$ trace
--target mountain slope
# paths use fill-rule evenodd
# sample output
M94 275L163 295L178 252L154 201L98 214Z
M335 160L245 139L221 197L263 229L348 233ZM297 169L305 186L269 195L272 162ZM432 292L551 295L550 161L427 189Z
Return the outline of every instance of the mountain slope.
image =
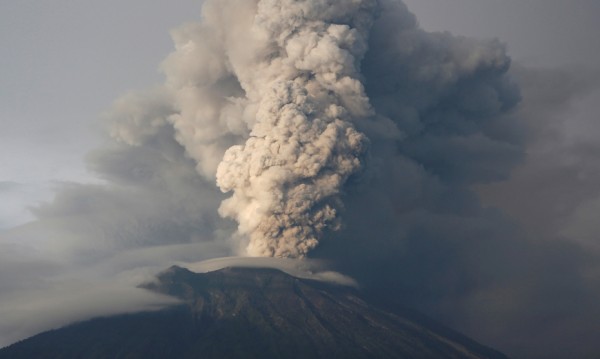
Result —
M172 295L182 299L182 305L157 312L142 313L97 319L41 334L1 350L0 358L262 358L506 358L502 354L478 344L454 332L415 317L389 313L371 306L359 298L353 290L297 278L276 270L268 269L230 268L204 274L197 274L178 267L173 267L159 275L156 283L148 285L149 289Z

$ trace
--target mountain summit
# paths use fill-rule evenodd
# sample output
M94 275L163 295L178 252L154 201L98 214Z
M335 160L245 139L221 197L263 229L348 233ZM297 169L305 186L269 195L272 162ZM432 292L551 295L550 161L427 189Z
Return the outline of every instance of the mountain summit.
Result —
M146 285L148 289L171 295L181 299L180 305L156 312L150 312L95 319L40 334L0 350L0 358L200 358L345 358L507 358L500 353L430 321L409 313L391 313L368 304L352 289L294 277L278 270L249 268L228 268L213 272L200 274L178 267L172 267L159 275L156 282Z

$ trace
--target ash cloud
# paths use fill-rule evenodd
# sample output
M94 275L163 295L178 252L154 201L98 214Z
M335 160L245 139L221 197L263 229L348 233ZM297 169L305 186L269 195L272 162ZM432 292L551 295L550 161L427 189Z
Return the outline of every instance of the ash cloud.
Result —
M502 131L507 127L501 118L519 101L518 91L505 74L510 64L503 45L496 41L480 41L443 34L428 34L418 28L414 18L401 3L365 1L339 3L323 1L307 2L205 3L203 24L186 26L173 32L177 50L164 62L168 89L173 95L179 111L168 118L176 130L177 139L196 162L199 173L215 180L222 191L233 194L220 205L219 214L237 220L239 237L248 243L244 253L255 256L303 257L316 247L328 230L337 230L341 227L342 197L347 191L345 184L365 175L367 159L371 154L376 165L391 166L395 164L381 162L387 155L369 147L400 147L406 159L447 182L474 183L503 179L522 151L518 142ZM228 7L247 6L248 10L231 14Z
M588 319L598 312L597 252L572 239L589 232L597 202L581 202L597 190L593 183L568 198L570 223L560 227L562 236L543 221L561 219L564 213L549 215L545 193L572 187L574 180L556 180L564 167L552 165L556 152L535 150L551 147L562 112L579 96L597 88L598 79L575 72L541 71L512 66L504 44L496 40L480 40L424 31L403 3L395 0L302 1L280 0L206 0L200 23L186 24L172 32L176 50L161 64L166 77L165 85L120 98L106 116L108 144L87 156L88 165L104 182L91 185L65 184L54 201L35 209L39 221L4 233L3 252L22 251L51 278L61 278L73 271L99 282L108 277L144 278L168 265L234 255L289 257L309 257L326 262L333 272L318 269L325 279L347 281L354 277L366 294L389 305L408 305L516 357L593 357L598 323ZM586 146L570 146L568 153L586 163L563 162L579 169L592 162L595 146L588 140ZM16 291L44 288L44 280L25 285L0 273L0 281ZM297 268L282 259L264 259L280 268ZM32 278L30 271L19 278Z
M246 253L253 256L303 257L319 243L325 230L339 227L340 195L344 184L364 166L364 158L368 145L368 138L356 129L353 123L366 120L373 115L359 72L360 62L366 51L368 34L375 12L376 2L371 0L346 2L320 1L238 2L207 2L204 8L205 20L202 25L186 27L174 32L176 52L165 61L168 88L175 94L181 112L169 118L177 131L177 139L197 162L199 172L210 178L214 176L221 191L233 194L220 205L219 213L238 222L238 235L248 239ZM246 11L230 12L230 6L251 7Z
M415 307L485 343L492 345L517 358L567 357L593 358L598 349L592 336L600 324L589 317L598 314L598 254L590 228L598 188L593 183L593 157L581 154L593 152L593 142L561 138L565 125L574 121L565 115L577 100L591 93L598 83L594 72L579 70L534 70L517 67L509 71L510 61L501 42L460 38L444 33L427 33L417 28L415 19L396 3L375 23L368 52L363 65L367 93L376 112L393 119L403 134L403 138L392 142L373 141L373 155L380 164L369 182L346 199L346 230L336 234L316 250L314 257L338 260L336 269L357 279L375 299ZM587 246L579 244L582 237L587 237ZM567 218L569 225L561 224Z

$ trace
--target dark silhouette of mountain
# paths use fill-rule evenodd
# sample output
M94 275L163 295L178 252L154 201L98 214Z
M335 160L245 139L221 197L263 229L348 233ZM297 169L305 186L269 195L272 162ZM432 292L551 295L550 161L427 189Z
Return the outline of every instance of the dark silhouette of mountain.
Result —
M0 350L0 359L39 358L69 358L213 358L217 359L238 358L338 358L342 359L363 358L506 358L503 354L479 344L430 320L408 311L392 313L377 308L360 299L356 291L348 288L293 277L281 271L270 269L230 268L203 274L194 273L180 267L172 267L158 276L158 280L146 288L180 298L183 304L163 310L95 319L40 334Z

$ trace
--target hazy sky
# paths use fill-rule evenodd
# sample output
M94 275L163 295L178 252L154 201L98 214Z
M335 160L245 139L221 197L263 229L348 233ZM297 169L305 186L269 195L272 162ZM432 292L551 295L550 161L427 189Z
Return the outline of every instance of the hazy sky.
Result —
M83 158L88 150L100 142L99 118L114 100L126 92L162 82L158 66L173 47L168 30L180 24L198 18L201 6L198 1L186 0L171 2L166 6L164 2L135 0L123 2L114 0L85 2L62 0L47 2L28 0L24 1L4 1L0 3L0 120L2 124L0 135L0 182L13 183L0 186L0 228L5 228L31 217L20 209L29 202L50 196L51 181L80 181L89 179L83 167Z
M96 315L128 310L136 303L149 307L165 302L165 298L151 298L132 290L131 284L148 277L147 267L167 265L171 261L193 261L232 254L227 237L232 223L222 223L215 210L223 198L213 183L199 176L170 133L150 133L158 139L150 145L125 149L109 143L102 118L136 112L143 118L164 110L161 93L149 91L128 97L108 115L112 102L132 91L148 89L165 81L159 65L175 47L168 31L187 21L199 21L202 0L149 1L0 1L0 260L0 346L36 331L88 315ZM448 323L513 350L540 355L547 337L540 334L530 346L507 334L523 312L497 302L507 297L525 309L548 291L553 300L544 313L556 311L557 330L550 337L561 337L571 325L580 330L569 343L577 347L579 334L593 333L600 323L587 321L587 312L598 295L597 282L600 184L600 120L596 106L600 101L600 1L589 0L404 0L426 31L446 31L467 37L498 38L506 44L513 61L510 75L519 83L523 99L516 112L524 127L523 134L499 134L500 138L524 137L524 156L507 179L494 184L480 183L477 189L486 206L498 206L503 214L480 206L464 189L471 184L456 185L457 193L445 193L435 180L416 179L418 170L402 175L397 188L410 188L398 198L410 198L414 188L430 188L434 194L415 200L435 208L435 215L409 212L401 213L407 221L439 221L440 226L414 236L430 238L409 249L428 254L405 266L423 271L421 283L438 278L444 300L428 314L450 308L462 308L474 317L442 317ZM488 265L479 275L494 283L454 297L452 274L461 272L463 263L466 272ZM20 315L33 307L35 313L48 312L47 295L57 314L16 331L10 326L20 324ZM494 237L490 241L470 247L461 242L464 226ZM446 225L456 233L449 233L448 248L458 251L447 262L427 255L444 251L446 243L435 242ZM79 313L64 315L63 293L72 293L71 301L89 300L91 310L80 304ZM38 222L18 227L34 218L27 208L53 198L56 186L62 188L55 203L37 208ZM531 284L510 268L530 269L530 257L535 255ZM486 301L495 303L500 313L497 328L487 312ZM502 163L487 163L483 161L472 165L504 171ZM108 188L67 184L110 181ZM589 354L595 340L586 337L580 353ZM527 235L516 235L503 244L502 237L516 228ZM85 169L85 163L106 176L101 181ZM398 263L393 245L384 265ZM464 152L466 160L478 161L478 153ZM122 121L145 135L144 129L135 128L136 119ZM456 201L449 207L435 207L448 199ZM90 292L89 283L98 283L101 290ZM544 319L528 318L528 323L542 324ZM114 303L110 298L122 294L125 300ZM528 333L528 324L522 324L518 333ZM556 292L569 294L563 304ZM407 274L390 272L388 279ZM2 315L10 314L12 321L2 321ZM454 210L462 211L455 224ZM492 323L478 332L480 323ZM569 300L576 298L581 311ZM360 243L347 250L361 250Z

